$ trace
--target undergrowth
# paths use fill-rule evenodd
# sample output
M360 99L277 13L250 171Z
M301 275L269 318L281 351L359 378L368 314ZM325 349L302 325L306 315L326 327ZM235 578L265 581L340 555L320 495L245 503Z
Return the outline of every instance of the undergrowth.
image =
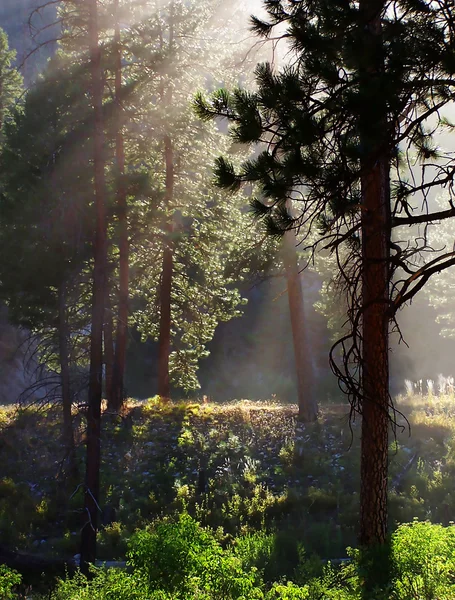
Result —
M93 568L91 580L78 573L72 578L60 579L54 588L46 597L51 600L301 600L362 600L366 597L363 585L368 559L357 550L348 550L351 559L338 566L307 558L302 545L299 549L299 559L290 577L268 580L266 576L275 562L275 535L260 533L232 539L229 545L221 544L218 533L203 527L185 512L174 519L166 517L145 529L139 531L130 539L128 554L128 570ZM369 600L453 600L455 596L455 528L415 521L398 527L386 548L389 552L387 578L377 576L368 595ZM0 572L0 589L10 593L17 580L17 575L3 568ZM11 594L1 598L13 598Z
M104 560L124 559L134 532L186 511L204 527L216 532L216 540L224 550L240 539L249 540L260 532L265 536L273 535L273 559L267 568L256 566L264 583L270 585L282 578L290 579L301 560L301 548L305 548L307 562L315 555L334 560L346 556L346 546L355 546L358 520L359 464L359 423L348 424L346 407L325 407L318 422L307 426L296 421L296 407L274 403L241 402L223 405L208 403L161 403L153 399L143 403L129 402L121 416L104 415L103 424L101 490L102 523L98 538L98 554ZM82 488L66 479L61 441L60 413L56 408L45 407L43 411L0 409L0 447L3 457L0 474L0 526L3 544L23 550L62 557L76 554L84 518L82 511ZM454 400L450 396L430 399L404 397L397 404L411 423L411 437L406 426L390 444L390 531L399 523L412 521L415 517L448 525L455 513L455 447ZM81 482L84 468L84 419L82 414L74 414Z

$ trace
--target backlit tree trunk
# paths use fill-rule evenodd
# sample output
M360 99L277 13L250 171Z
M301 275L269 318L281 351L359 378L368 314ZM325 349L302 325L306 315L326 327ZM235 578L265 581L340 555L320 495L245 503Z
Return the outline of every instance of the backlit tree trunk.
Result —
M121 409L124 398L124 380L126 365L126 356L128 325L129 270L129 246L127 200L124 177L125 171L125 163L124 140L122 128L123 122L123 111L121 98L122 84L121 40L119 18L119 0L115 0L115 33L114 37L115 55L115 98L117 106L116 151L117 183L117 210L119 230L119 300L112 388L112 394L109 409L117 411Z
M169 360L171 345L171 299L173 268L173 242L172 238L173 226L172 221L168 226L166 231L167 235L164 241L162 272L159 296L160 310L160 318L158 358L158 395L162 398L170 398ZM165 150L166 179L165 183L166 189L166 206L169 206L173 196L174 186L174 167L172 141L167 135L164 140Z
M363 175L361 179L362 197L362 256L363 268L362 291L363 328L362 369L363 394L362 417L360 517L360 545L367 546L385 543L387 528L387 510L389 371L388 353L389 349L388 331L389 317L389 253L391 224L390 207L389 157L385 149L387 140L387 126L386 107L380 92L380 77L384 68L383 61L381 16L383 8L382 0L361 0L359 29L363 32L365 53L370 63L360 71L360 89L366 99L360 119L360 134L365 154L362 164Z
M170 390L169 361L171 346L171 311L174 243L173 236L174 226L172 216L168 217L169 221L165 229L165 236L163 250L163 259L160 290L159 294L160 312L158 360L158 395L162 398L170 398ZM175 174L174 169L174 154L172 141L169 135L164 135L165 177L165 206L168 210L173 199ZM174 38L174 3L170 2L169 27L169 50L172 50ZM172 100L172 88L166 90L163 83L161 94L161 101L171 104ZM163 37L162 32L160 36L161 44L163 50Z
M385 542L387 522L388 431L388 407L389 403L388 322L389 277L388 273L390 208L389 187L389 167L387 159L381 159L363 180L362 250L363 256L363 273L362 292L364 312L363 317L363 387L361 465L360 520L360 544L369 545Z
M317 417L317 405L314 395L311 357L307 350L307 343L305 323L304 302L295 245L296 239L293 230L285 231L284 240L284 256L288 295L289 308L291 323L297 380L299 419L305 422L315 421Z
M91 73L93 113L94 118L93 131L94 195L96 221L96 227L94 243L93 291L92 308L92 320L90 350L90 365L87 422L87 442L86 471L84 497L84 513L85 523L82 530L81 543L81 568L84 573L88 573L90 563L94 563L96 556L96 536L98 527L100 456L103 345L103 330L106 275L106 233L105 188L103 145L104 140L102 107L103 95L103 78L101 62L101 50L99 45L98 30L97 0L85 0L88 11L88 31Z
M105 394L109 409L113 409L114 359L114 340L113 331L114 331L112 310L111 308L108 290L109 285L106 285L105 313L103 330L104 350L105 378Z
M58 329L59 343L59 354L62 396L63 422L63 435L70 475L73 477L77 475L77 467L75 453L75 446L72 419L72 404L70 380L69 355L68 332L65 283L61 283L59 287L58 295L59 307L59 325Z

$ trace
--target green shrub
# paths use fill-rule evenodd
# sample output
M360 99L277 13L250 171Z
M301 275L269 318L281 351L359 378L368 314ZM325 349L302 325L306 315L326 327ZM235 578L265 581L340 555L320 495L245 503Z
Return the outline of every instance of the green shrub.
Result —
M268 568L274 550L275 536L261 531L253 533L242 536L235 539L235 544L233 550L234 554L239 558L244 569L248 570L255 567L263 577L264 571Z
M21 583L21 575L15 571L9 568L5 565L0 565L0 598L3 600L11 600L16 597L13 593L13 589Z
M298 586L292 583L291 581L286 584L275 583L270 591L265 595L265 600L305 600L309 599L309 591L308 586Z
M155 525L152 531L139 531L133 536L128 554L131 566L148 584L150 589L163 590L167 593L171 593L173 598L206 598L212 600L249 599L262 598L262 593L257 586L258 577L255 569L245 570L240 559L230 552L224 551L211 531L203 527L186 513L182 513L176 523L166 519Z
M125 556L127 549L127 533L122 523L114 522L100 529L98 536L98 558L108 560L119 559Z
M402 600L453 600L455 596L455 526L445 527L427 522L415 521L412 523L400 525L392 536L392 558L394 569L394 584L395 598Z
M154 595L150 593L144 581L136 574L132 575L120 570L114 569L99 569L93 568L93 578L89 580L79 572L74 577L59 581L51 597L52 600L171 600L171 597L164 594L160 595Z

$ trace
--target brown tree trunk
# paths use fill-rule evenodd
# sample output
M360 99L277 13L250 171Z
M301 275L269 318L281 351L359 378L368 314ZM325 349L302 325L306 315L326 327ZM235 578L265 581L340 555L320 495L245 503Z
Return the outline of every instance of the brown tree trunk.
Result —
M87 442L86 471L84 497L84 514L86 522L82 530L81 541L81 570L87 574L89 570L89 564L94 563L96 556L96 536L98 527L100 455L102 376L103 350L102 346L105 293L106 251L106 223L104 161L103 145L104 140L102 106L103 96L103 82L101 60L101 50L99 46L97 0L86 0L88 11L88 30L92 88L92 97L94 121L93 130L94 194L96 220L96 230L94 244L92 319L90 353L90 365L87 422Z
M117 107L116 152L117 180L117 210L119 229L119 302L112 386L112 396L109 405L110 410L120 411L124 398L124 380L126 365L126 356L128 325L129 271L129 245L127 207L127 197L124 178L125 170L125 164L124 141L122 129L123 121L123 111L121 102L122 82L121 43L119 19L118 15L119 5L119 0L115 0L114 10L115 14L115 32L114 36L115 58L115 96Z
M105 380L105 394L109 409L111 409L113 404L113 388L114 358L114 352L113 319L109 296L108 289L109 285L106 285L105 313L103 330L104 348Z
M363 394L362 419L361 467L360 517L360 543L365 546L384 543L386 538L387 522L388 431L389 417L388 413L389 399L388 327L389 273L389 213L390 209L389 186L389 167L387 159L381 159L363 180L362 244L363 266L362 296L363 300Z
M389 350L388 328L389 322L389 286L390 206L389 158L386 148L388 124L386 106L380 100L380 80L384 67L383 63L381 18L383 7L382 0L361 0L359 29L363 32L366 57L370 58L370 64L360 72L360 88L364 97L365 106L360 117L360 134L364 151L361 182L362 194L362 305L363 315L362 378L363 390L361 458L360 525L360 544L365 547L385 544L387 529L387 511L389 372L388 354Z
M66 452L69 468L70 477L77 477L77 466L75 452L75 445L72 421L72 404L70 378L69 358L68 329L66 305L66 295L65 284L63 282L58 289L59 314L59 325L58 329L59 343L59 356L61 376L62 403L63 417L63 441Z
M160 318L158 358L158 395L162 398L170 398L169 360L171 345L171 299L173 268L173 242L172 238L173 226L172 221L167 228L167 236L164 243L162 270L159 298L160 310ZM166 136L164 141L165 149L166 181L165 180L166 192L166 206L168 207L173 197L174 183L174 172L173 151L172 142L169 136Z
M307 350L308 345L306 335L303 293L302 289L295 245L296 238L293 231L289 230L284 233L284 256L288 295L289 308L293 340L295 363L297 378L297 383L299 414L299 419L304 422L312 422L316 420L318 409L314 394L313 378L311 358Z

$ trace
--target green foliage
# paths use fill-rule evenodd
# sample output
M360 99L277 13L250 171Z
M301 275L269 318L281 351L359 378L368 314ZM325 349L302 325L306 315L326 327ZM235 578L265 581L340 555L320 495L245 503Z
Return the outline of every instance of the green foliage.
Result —
M21 578L20 574L4 565L0 564L0 597L4 600L13 600L16 596L13 589L21 583Z
M132 575L116 569L92 568L92 578L88 579L79 572L71 579L60 580L51 596L51 600L164 600L171 600L167 595L150 593L147 587L137 574Z
M129 532L125 528L123 524L119 522L114 522L100 529L97 538L97 554L100 559L112 560L118 558L120 559L125 556L127 549L127 539L129 536Z
M66 357L73 364L87 364L86 350L87 326L90 322L89 303L90 292L89 263L92 232L91 178L85 175L90 168L90 104L88 98L80 92L88 86L87 66L71 65L68 60L59 55L52 59L36 85L26 93L23 103L14 112L4 128L4 140L0 161L0 252L3 258L0 265L0 299L8 304L9 319L17 324L24 326L35 336L35 343L29 351L52 371L55 378L59 383L59 330L71 329L71 335L67 334L71 357Z
M131 291L134 298L132 319L143 339L159 340L162 305L161 289L165 250L172 256L167 275L171 277L171 314L169 371L172 385L187 392L200 388L197 374L200 361L209 355L207 347L219 323L240 316L245 300L239 291L239 283L260 271L274 248L272 242L260 247L260 235L245 210L246 199L241 193L229 199L213 185L212 159L216 154L230 153L229 142L214 123L202 123L195 116L188 101L199 87L207 87L207 72L224 81L242 76L231 52L227 50L232 33L229 26L244 10L240 2L230 3L229 12L216 0L202 0L186 2L153 1L144 8L140 4L133 8L135 25L122 33L125 54L133 57L123 68L124 77L141 83L125 100L125 107L132 112L138 112L138 118L125 126L126 163L136 164L139 160L145 171L153 173L153 182L147 195L129 199L129 218L134 237L135 252L131 260ZM146 133L145 139L137 136L138 122ZM218 39L224 39L226 44L219 44Z
M225 553L210 530L203 528L187 514L182 513L177 522L164 521L157 524L152 531L140 531L132 538L129 556L130 564L148 583L152 589L159 589L171 594L176 598L184 598L193 593L199 592L215 599L261 598L261 594L255 585L256 575L255 570L243 571L241 560L229 553Z
M455 570L455 526L445 527L427 522L415 522L401 525L392 536L392 558L394 569L394 578L395 598L402 600L448 600L454 598Z
M247 570L255 567L263 578L270 565L273 554L275 537L274 535L263 531L256 531L256 532L244 535L235 539L235 542L233 550L235 554L241 561L243 568Z
M287 584L278 583L274 583L270 591L265 595L265 600L305 600L310 598L308 586L301 587L296 585L291 582L287 582Z
M128 403L123 417L105 418L102 441L105 453L102 469L100 507L110 506L116 509L116 520L98 532L99 557L103 560L124 559L129 538L135 530L159 523L162 515L168 515L174 523L176 514L185 510L204 527L210 527L215 541L234 556L247 574L254 568L266 587L283 578L303 586L322 578L315 554L328 559L344 557L346 545L355 545L358 519L359 461L359 437L356 423L352 443L348 427L330 407L324 408L324 419L310 427L296 423L294 408L272 404L239 403L228 405L161 402L153 399L145 403ZM5 544L16 546L25 551L47 551L58 556L71 556L78 551L78 533L80 529L80 491L66 504L74 488L67 490L55 477L55 460L63 451L59 443L60 429L57 408L39 411L35 408L19 414L11 408L0 411L0 445L5 456L4 480L0 485L0 523ZM402 474L411 457L418 451L418 457L390 494L390 528L417 517L447 524L455 508L454 477L453 399L445 398L439 404L415 397L413 411L406 409L412 428L412 438L403 432L390 452L392 482ZM205 475L206 490L197 490L200 469Z
M18 71L12 66L16 56L16 52L9 49L8 42L8 38L5 32L0 27L0 130L2 130L6 121L9 117L12 109L22 90L22 78Z
M129 555L129 572L115 570L93 569L93 575L90 581L78 573L74 578L60 581L52 596L53 600L120 600L124 599L143 600L192 600L196 598L208 600L359 600L365 597L364 583L366 571L382 563L385 567L382 575L375 569L369 579L368 598L378 600L452 600L455 571L455 529L418 521L400 526L392 535L390 545L381 549L364 551L348 549L349 559L338 567L328 563L323 567L306 558L302 550L294 575L300 583L295 583L287 576L279 575L275 581L265 582L262 569L268 569L273 563L273 537L259 532L246 538L236 538L233 545L223 548L212 531L203 527L184 512L175 520L164 518L146 530L138 531L131 541ZM9 586L18 582L7 572ZM379 551L383 561L378 563Z
M10 478L4 478L0 480L0 528L2 532L2 537L3 543L10 545L17 544L20 539L31 532L33 528L46 520L47 504L45 498L39 503L33 498L27 485L23 483L18 485Z

